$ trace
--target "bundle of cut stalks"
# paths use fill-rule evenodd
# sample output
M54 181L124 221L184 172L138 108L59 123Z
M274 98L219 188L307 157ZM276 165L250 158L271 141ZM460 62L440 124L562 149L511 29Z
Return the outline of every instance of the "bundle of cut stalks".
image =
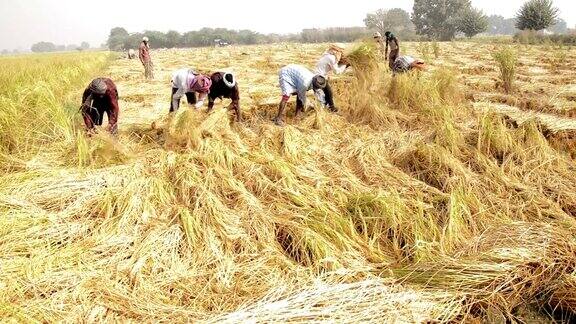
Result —
M440 259L432 263L424 263L393 271L395 275L403 277L406 283L422 285L428 288L441 289L465 295L470 312L476 315L484 314L490 310L499 309L506 318L515 319L514 311L518 306L529 305L537 306L547 302L570 312L574 311L570 290L571 284L570 277L562 275L576 266L576 251L574 243L560 226L541 224L517 223L488 229L467 247L453 257Z
M376 80L378 80L378 72L379 68L378 59L378 50L375 44L371 43L364 43L357 44L351 51L345 54L354 70L355 75L361 85L371 85Z
M295 291L288 291L281 289L271 292L257 303L246 306L232 313L213 318L208 322L213 323L236 323L240 322L261 323L279 322L302 323L324 323L328 322L349 323L420 323L440 321L448 322L456 319L461 312L461 300L448 293L419 291L409 290L379 279L373 278L353 283L331 283L318 281L309 287Z

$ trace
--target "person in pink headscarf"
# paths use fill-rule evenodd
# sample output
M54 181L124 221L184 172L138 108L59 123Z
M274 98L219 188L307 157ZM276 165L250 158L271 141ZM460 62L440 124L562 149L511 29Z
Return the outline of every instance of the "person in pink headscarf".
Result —
M185 94L189 105L193 105L197 109L203 106L204 101L210 92L210 88L212 84L210 77L197 73L192 69L181 69L174 72L171 82L172 84L172 92L171 97L170 112L173 112L179 109L180 100ZM198 93L198 100L196 97L196 93Z

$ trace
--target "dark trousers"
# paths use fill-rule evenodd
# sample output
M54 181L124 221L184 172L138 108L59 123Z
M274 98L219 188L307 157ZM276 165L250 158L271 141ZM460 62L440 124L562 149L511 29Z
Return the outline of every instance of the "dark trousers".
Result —
M396 50L391 50L389 54L389 66L392 71L393 69L394 63L398 57L399 55L399 49L394 49Z
M170 112L174 112L174 111L179 109L179 99L178 101L174 100L173 96L178 90L178 88L172 88L171 98L170 103ZM189 105L197 104L197 100L195 92L187 92L185 94Z
M324 89L325 100L328 107L333 108L335 107L332 90L329 84L326 84L326 85Z

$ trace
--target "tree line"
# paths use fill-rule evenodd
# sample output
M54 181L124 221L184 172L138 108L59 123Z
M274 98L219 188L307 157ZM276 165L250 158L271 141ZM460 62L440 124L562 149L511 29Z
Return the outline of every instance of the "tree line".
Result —
M129 33L125 28L119 27L111 29L107 42L108 48L112 50L125 50L137 47L144 36L149 38L151 46L155 48L171 48L200 47L213 46L221 42L232 44L250 45L283 42L304 42L309 43L332 42L351 42L369 33L365 27L339 27L319 29L304 29L301 33L284 35L276 34L263 34L248 30L234 30L223 28L203 28L197 31L190 31L185 33L181 33L172 30L165 33L158 31L148 31L133 33Z
M246 45L285 42L319 43L326 42L351 42L369 35L371 31L379 31L382 35L386 31L391 31L404 40L430 39L435 40L450 40L461 34L470 37L483 33L490 35L513 35L522 30L531 30L538 31L546 29L550 32L559 34L569 32L566 21L558 18L559 10L553 6L552 0L529 0L520 8L515 18L507 18L497 15L486 16L482 11L472 7L470 0L415 0L412 14L400 8L386 10L382 9L366 15L364 21L365 27L341 27L304 29L300 33L284 35L274 34L263 34L249 30L232 30L224 28L208 28L182 33L173 30L165 33L158 31L147 31L136 33L130 33L122 27L112 28L106 44L109 49L118 51L137 47L144 35L150 39L151 46L157 48L201 47L216 45L217 42ZM85 42L80 45L58 45L48 42L38 42L31 47L32 52L47 52L81 50L87 49L91 46Z
M430 39L437 40L451 40L459 34L471 37L481 33L492 35L512 35L521 30L539 30L546 29L555 33L566 33L568 29L565 21L557 18L559 11L553 5L552 0L529 0L520 8L516 17L508 19L498 15L486 16L482 11L472 7L470 0L415 0L412 14L398 8L386 10L382 9L368 14L364 20L365 27L340 27L320 29L304 29L300 33L287 35L263 34L248 30L233 30L222 28L206 28L181 34L175 30L165 33L158 31L146 31L138 33L129 33L125 28L117 27L112 29L107 41L108 48L112 50L124 50L137 47L143 36L148 36L152 47L161 48L196 47L212 46L221 41L232 44L248 45L281 42L285 41L290 42L316 43L325 42L350 42L369 35L370 31L379 31L382 35L386 31L391 31L404 40Z
M539 31L546 29L550 32L557 33L564 33L569 32L565 20L558 19L559 11L553 4L553 0L529 0L520 7L515 18L506 19L501 16L495 15L488 17L482 11L472 7L470 0L415 0L411 20L417 34L433 39L442 40L452 40L459 32L469 38L481 33L496 35L511 35L524 30Z
M51 42L38 42L31 46L31 51L35 53L47 52L70 51L75 51L75 50L79 51L86 50L90 48L90 44L86 42L82 42L81 45L72 44L68 45L57 45Z

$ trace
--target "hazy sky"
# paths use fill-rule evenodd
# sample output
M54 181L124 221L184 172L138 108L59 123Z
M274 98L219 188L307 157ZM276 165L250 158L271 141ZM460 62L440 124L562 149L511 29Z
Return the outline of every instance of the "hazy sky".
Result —
M282 33L299 32L302 28L343 26L362 26L366 13L381 8L401 7L411 13L413 0L384 1L364 0L345 1L341 3L354 4L348 7L341 5L339 1L318 1L308 0L272 1L230 0L202 1L180 0L148 1L144 0L96 0L92 1L80 0L0 0L0 49L28 49L34 43L40 41L48 41L60 44L79 44L83 41L87 41L92 45L99 45L105 42L111 28L118 26L124 27L130 32L149 30L167 31L171 29L182 32L199 29L203 27L221 27L233 29L249 29L264 33ZM514 16L518 9L526 0L472 0L473 6L478 7L488 14L498 14L508 17ZM560 15L572 28L576 23L576 0L554 0L555 5L562 11Z

